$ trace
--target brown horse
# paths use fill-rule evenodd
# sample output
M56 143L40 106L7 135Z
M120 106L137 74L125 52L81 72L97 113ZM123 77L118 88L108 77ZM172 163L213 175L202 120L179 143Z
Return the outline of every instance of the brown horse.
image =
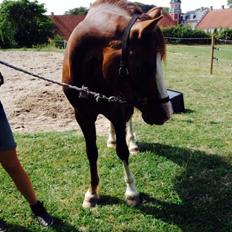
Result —
M64 88L64 92L75 110L76 119L81 128L85 138L87 154L90 165L90 171L91 179L89 188L85 195L83 207L91 207L95 206L98 198L97 191L99 180L97 166L98 153L96 143L96 135L95 122L98 114L102 114L111 121L114 126L117 139L116 146L116 151L119 158L123 161L125 172L126 191L125 196L128 203L134 205L139 204L139 194L136 189L133 176L130 171L128 162L129 154L128 148L126 143L125 134L126 123L132 115L134 106L138 108L142 113L143 120L147 123L160 125L170 118L170 113L167 105L169 103L165 96L166 101L162 101L163 95L162 86L157 81L157 74L159 70L162 70L161 59L165 54L165 48L163 36L157 24L162 17L161 8L155 8L151 10L146 14L142 14L140 8L135 5L124 0L98 0L92 4L86 17L74 30L70 37L65 54L63 66L63 82L80 87L84 85L93 91L109 96L119 96L126 100L128 104L101 102L97 102L91 97L82 98L77 91L68 88ZM141 16L133 16L139 14Z

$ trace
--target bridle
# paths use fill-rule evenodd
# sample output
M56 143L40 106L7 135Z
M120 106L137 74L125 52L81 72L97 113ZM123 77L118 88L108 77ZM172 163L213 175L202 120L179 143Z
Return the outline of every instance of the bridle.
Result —
M125 28L124 32L122 36L122 53L120 58L120 62L119 71L118 69L120 79L124 79L125 81L129 75L129 71L127 62L128 58L128 51L129 37L131 30L131 29L137 20L139 17L140 19L141 14L134 14L130 20L126 28ZM169 96L165 98L161 98L154 102L154 100L153 99L145 98L140 98L136 100L136 103L142 104L157 103L166 103L170 101L170 100Z
M129 71L127 65L128 46L130 32L132 27L140 16L139 14L134 14L130 20L123 34L122 39L122 54L120 59L119 76L122 78L124 78L128 76L129 75Z

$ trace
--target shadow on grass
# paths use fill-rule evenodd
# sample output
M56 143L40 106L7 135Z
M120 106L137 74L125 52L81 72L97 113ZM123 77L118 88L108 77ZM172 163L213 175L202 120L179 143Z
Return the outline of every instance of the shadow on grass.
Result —
M227 232L232 231L232 166L226 159L215 154L208 154L204 152L158 144L154 144L140 143L140 151L149 151L156 155L166 157L184 168L184 172L176 178L174 187L183 203L179 204L174 204L158 200L144 193L140 194L144 203L138 208L142 212L164 221L170 224L175 224L185 232L219 232L223 231Z
M116 197L114 197L106 195L101 195L97 203L97 204L102 206L111 205L116 205L125 203L126 202Z
M7 232L31 232L33 231L22 226L10 224L7 223Z
M65 222L58 218L54 217L54 224L49 228L52 228L52 231L57 232L77 232L80 231L73 226ZM7 224L7 232L34 232L34 230L28 229L22 226L10 224ZM48 229L41 226L41 231L45 231Z
M184 111L185 114L190 114L195 113L195 111L190 109L185 109L185 113Z
M58 218L54 217L54 224L52 225L53 231L58 232L78 232L79 230L73 226L62 220Z

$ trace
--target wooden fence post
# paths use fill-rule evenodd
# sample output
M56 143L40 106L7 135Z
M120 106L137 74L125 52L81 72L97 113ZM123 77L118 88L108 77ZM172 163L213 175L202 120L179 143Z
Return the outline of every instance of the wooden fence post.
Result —
M215 39L214 32L212 33L211 42L211 59L210 72L211 76L213 73L213 68L214 62L215 56L214 58L215 43Z

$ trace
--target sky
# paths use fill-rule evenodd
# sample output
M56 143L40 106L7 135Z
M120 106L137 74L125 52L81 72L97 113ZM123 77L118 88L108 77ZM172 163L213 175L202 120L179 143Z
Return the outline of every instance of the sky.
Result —
M93 0L64 0L66 1L58 0L60 1L52 0L38 0L38 2L43 3L45 3L45 5L47 9L48 14L49 14L54 11L54 14L62 14L66 11L73 8L81 6L88 7L91 2L93 2ZM212 6L216 9L221 7L223 5L227 6L227 0L182 0L182 5L181 5L183 13L184 12L202 7L208 7ZM170 0L134 0L145 4L153 4L158 6L162 6L169 7L170 5Z
M57 15L62 14L66 11L70 9L82 6L87 7L89 7L89 4L95 0L58 0L60 1L54 0L38 0L39 3L44 3L47 10L47 14L49 14L52 12ZM221 8L222 5L227 6L227 0L182 0L182 6L181 4L182 12L184 12L202 7L208 7L213 6L215 10ZM140 2L144 4L153 4L159 6L169 7L170 5L170 0L131 0L132 2L135 1ZM0 0L1 4L2 0Z

